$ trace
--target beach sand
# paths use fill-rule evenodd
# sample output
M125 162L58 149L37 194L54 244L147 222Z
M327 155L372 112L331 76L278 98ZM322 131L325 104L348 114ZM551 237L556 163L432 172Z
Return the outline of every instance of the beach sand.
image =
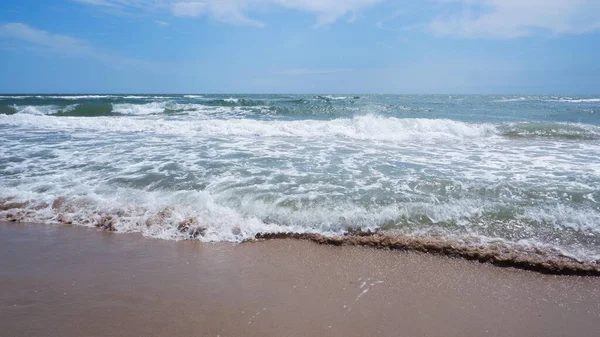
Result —
M206 244L194 241L177 242L144 238L136 234L116 234L80 227L6 223L0 223L0 335L7 336L393 336L598 336L600 332L600 277L590 277L549 275L434 255L356 247L319 245L308 241L283 239L235 244L228 243Z

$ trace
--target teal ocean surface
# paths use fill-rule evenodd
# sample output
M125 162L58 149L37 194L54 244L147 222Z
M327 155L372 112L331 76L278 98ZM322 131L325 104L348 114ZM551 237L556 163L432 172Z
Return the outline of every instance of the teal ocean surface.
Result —
M148 237L210 241L241 241L254 238L258 233L318 233L330 237L360 230L414 238L444 240L467 246L485 247L497 244L518 255L534 251L587 263L600 264L600 97L395 95L5 95L0 100L0 219L47 223L69 223L107 228L119 232L139 232Z

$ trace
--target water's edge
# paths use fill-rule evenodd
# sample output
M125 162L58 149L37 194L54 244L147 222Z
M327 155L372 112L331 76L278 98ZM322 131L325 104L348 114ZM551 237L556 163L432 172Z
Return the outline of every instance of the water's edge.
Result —
M267 240L288 239L309 241L318 244L337 246L358 246L398 251L424 253L487 263L500 267L508 267L551 275L600 276L600 261L581 261L552 250L545 250L538 247L529 248L524 246L517 246L502 242L483 245L470 245L460 240L439 236L416 237L392 232L367 232L359 230L336 236L313 233L276 232L268 233L257 233L254 238L244 240L236 244L242 244ZM99 230L115 234L142 234L138 232L120 232L111 226L110 218L96 224L95 227ZM0 220L0 225L13 223L30 224L29 222L22 222L15 218ZM194 229L187 240L193 240L195 236L202 234L202 229ZM63 227L79 225L71 223L54 223L50 224ZM179 226L179 230L184 231L190 230L183 221Z

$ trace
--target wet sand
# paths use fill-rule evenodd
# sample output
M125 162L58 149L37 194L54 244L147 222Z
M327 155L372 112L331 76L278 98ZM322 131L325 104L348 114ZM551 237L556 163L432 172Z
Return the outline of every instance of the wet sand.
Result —
M133 234L115 234L86 228L29 224L0 223L0 331L3 336L355 336L597 336L600 329L600 277L549 275L434 255L356 247L320 245L303 240L283 239L237 244L204 244L192 241L178 242L149 239Z

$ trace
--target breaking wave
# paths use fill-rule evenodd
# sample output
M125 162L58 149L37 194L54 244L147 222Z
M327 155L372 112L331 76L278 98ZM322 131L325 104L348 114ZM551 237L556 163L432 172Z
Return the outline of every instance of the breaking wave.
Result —
M250 119L207 119L183 121L173 120L159 121L124 118L114 119L109 123L100 117L93 120L54 118L46 115L54 114L68 116L102 116L114 113L129 115L148 115L162 113L165 109L173 112L182 111L196 111L206 107L201 105L157 103L150 103L143 105L120 104L113 106L111 111L107 106L93 106L79 107L74 105L62 109L55 106L45 106L18 108L18 114L10 115L0 115L0 122L7 124L52 129L88 129L105 132L140 132L181 135L268 137L303 137L320 138L329 137L367 140L390 141L394 142L412 139L434 140L439 139L463 139L487 137L498 135L510 138L542 138L572 140L591 140L600 139L600 127L580 124L560 123L535 123L531 122L498 124L488 123L470 123L444 119L408 118L402 119L372 115L359 116L329 120L268 121Z
M349 223L350 219L368 221L369 217L382 218L390 216L389 211L359 215L353 214L358 210L354 207L339 210L341 212L314 209L295 216L296 220L289 223L282 223L242 212L218 203L207 192L183 191L160 196L149 193L140 194L132 190L121 189L116 191L118 198L112 200L93 194L83 197L70 197L48 198L44 201L24 200L11 197L0 199L0 218L9 221L39 222L59 224L74 224L122 233L137 232L150 237L173 240L227 241L238 242L259 239L290 238L310 240L319 243L337 245L356 245L440 254L487 262L502 266L508 266L555 274L600 275L600 257L582 253L565 251L555 246L531 240L509 241L505 239L474 235L457 235L442 229L424 231L386 230L373 223L369 225ZM273 212L273 206L263 204L264 212ZM313 224L302 223L307 220Z
M106 120L99 117L92 120L74 119L21 115L0 115L0 123L46 129L87 129L105 132L141 132L180 135L229 136L264 137L309 137L313 138L338 137L361 140L399 141L415 138L426 139L465 138L475 138L496 134L496 127L491 124L473 124L451 120L431 119L396 119L370 115L330 120L266 121L247 119L220 120L216 119L204 120L178 121L174 120L155 122L157 121L125 118ZM125 107L117 110L123 113L140 114L149 114L165 107L157 103L142 109Z
M12 106L14 113L22 114L41 115L52 115L57 114L62 112L67 113L77 108L78 104L67 105L69 106L45 105L38 105L34 106L32 105L24 106L20 106L16 105Z

